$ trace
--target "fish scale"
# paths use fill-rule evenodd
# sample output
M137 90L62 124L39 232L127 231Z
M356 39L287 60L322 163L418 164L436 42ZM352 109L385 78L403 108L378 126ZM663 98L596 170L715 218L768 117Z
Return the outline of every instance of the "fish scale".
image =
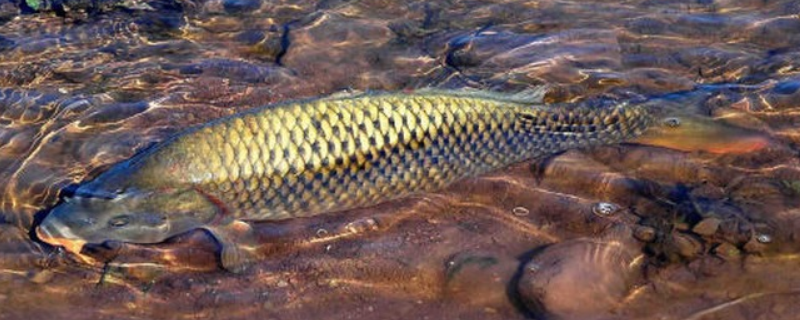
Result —
M435 190L455 181L523 160L576 147L617 142L639 134L652 120L646 111L637 107L576 108L543 106L484 93L460 93L443 91L412 94L373 94L299 102L267 107L212 122L175 138L144 156L138 173L133 176L133 186L143 189L191 185L216 198L237 218L248 220L275 220L299 217L369 205L417 192Z

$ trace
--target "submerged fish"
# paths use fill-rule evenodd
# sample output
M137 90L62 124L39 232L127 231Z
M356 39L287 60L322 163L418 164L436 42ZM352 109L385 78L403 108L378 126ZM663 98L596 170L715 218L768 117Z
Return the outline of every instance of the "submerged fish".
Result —
M632 105L622 104L598 108L539 105L534 97L507 96L481 92L429 91L410 94L367 94L287 103L259 108L214 121L179 134L119 164L76 190L75 195L53 209L36 230L40 239L79 254L83 244L112 240L135 243L156 243L197 228L206 229L220 243L222 267L235 271L242 267L253 245L247 221L279 220L372 205L414 193L438 189L462 178L473 176L517 162L574 148L615 143L636 137L653 127L673 127L674 118L646 104Z

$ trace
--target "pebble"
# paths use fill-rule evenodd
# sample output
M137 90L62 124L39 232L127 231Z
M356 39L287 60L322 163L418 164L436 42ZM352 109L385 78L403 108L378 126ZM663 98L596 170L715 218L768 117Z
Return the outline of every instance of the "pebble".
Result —
M654 228L646 226L636 226L633 232L634 237L639 240L645 242L651 242L655 240L656 236L656 231Z
M702 220L692 228L692 231L697 234L704 236L710 236L716 233L722 221L717 218L711 217Z
M759 234L758 236L757 234L756 240L760 243L766 244L772 242L772 238L770 235L766 234Z
M276 285L277 287L282 288L288 287L289 285L288 281L281 279L283 280L279 280Z
M761 242L760 237L761 236L754 236L743 246L743 250L748 253L753 253L755 254L764 252L766 248L768 243ZM771 243L771 238L769 240Z
M677 230L684 231L688 231L690 228L688 223L682 222L677 222L674 224L674 228Z
M703 252L703 244L697 239L696 239L690 235L679 233L673 233L673 241L676 250L679 255L685 258L690 259L697 257L701 253Z
M379 229L379 225L377 221L373 218L368 218L364 219L360 219L349 223L344 228L350 233L361 233L369 231L374 231Z
M516 216L524 217L525 216L529 215L530 211L527 208L523 207L514 207L516 208L512 209L512 213Z
M619 210L619 206L616 205L612 203L604 202L599 202L594 205L592 209L593 213L597 215L602 217L606 217L611 215L615 213Z
M48 270L43 270L39 272L34 274L30 277L30 281L31 281L37 284L43 284L48 282L53 279L54 275L55 275L52 271Z
M722 243L714 249L714 253L719 257L725 260L732 260L741 257L741 251L733 245L729 243Z

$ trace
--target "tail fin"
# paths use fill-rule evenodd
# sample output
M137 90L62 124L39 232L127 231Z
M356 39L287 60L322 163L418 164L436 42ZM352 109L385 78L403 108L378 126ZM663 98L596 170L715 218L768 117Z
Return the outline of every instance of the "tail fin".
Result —
M684 113L667 113L666 117L659 118L657 123L650 128L642 135L629 142L663 147L685 151L704 151L714 153L750 153L764 148L772 143L770 138L765 134L742 128L736 127L715 119L698 115L692 115Z

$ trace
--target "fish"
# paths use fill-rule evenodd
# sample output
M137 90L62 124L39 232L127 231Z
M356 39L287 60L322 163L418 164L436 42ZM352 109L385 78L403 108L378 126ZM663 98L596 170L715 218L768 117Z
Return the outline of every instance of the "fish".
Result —
M672 128L673 117L651 104L622 102L600 107L569 104L547 105L541 103L541 92L510 95L492 92L453 90L422 90L414 92L354 94L287 102L255 108L188 129L116 165L76 189L74 194L53 208L35 230L40 240L78 254L85 244L112 241L143 244L159 243L177 235L198 229L206 230L219 244L221 267L232 272L242 271L253 258L253 251L257 245L251 223L307 217L373 205L407 196L441 189L455 182L526 160L555 154L566 150L618 143L636 138L653 128Z

